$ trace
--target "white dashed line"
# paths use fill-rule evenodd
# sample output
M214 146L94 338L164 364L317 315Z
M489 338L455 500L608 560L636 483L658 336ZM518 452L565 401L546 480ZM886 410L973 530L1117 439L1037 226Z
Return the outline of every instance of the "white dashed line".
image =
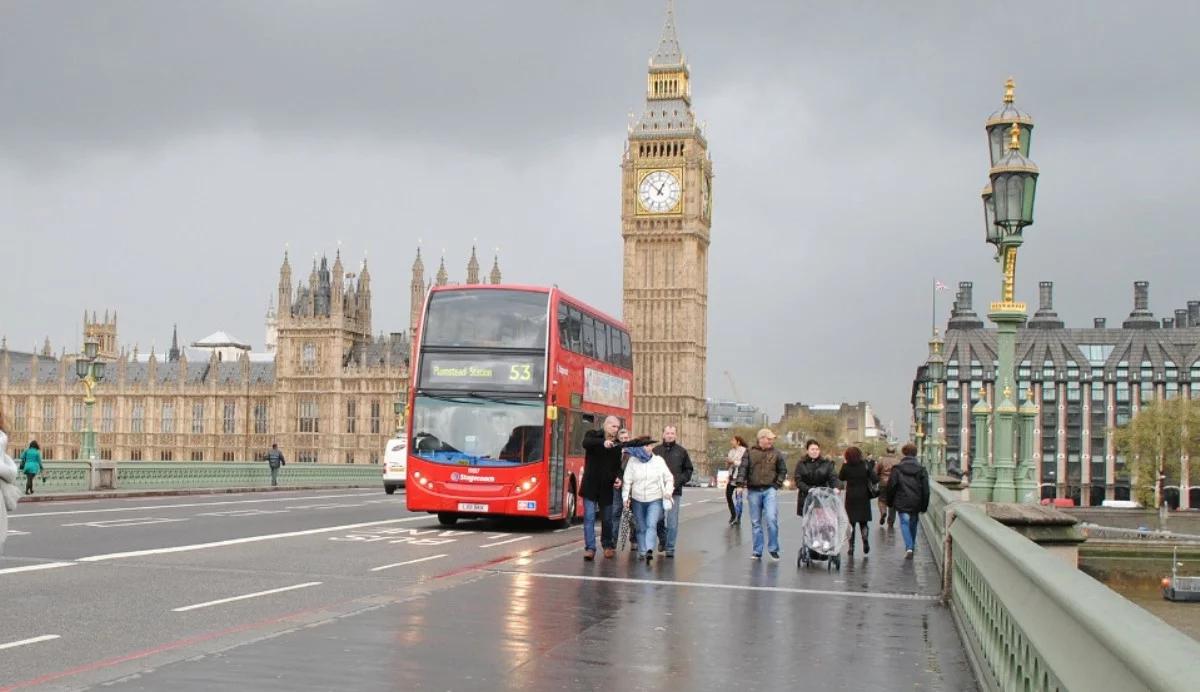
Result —
M309 582L300 584L231 597L172 609L172 612L185 612L228 603L269 595L285 592L321 585L324 582Z
M484 544L478 547L482 548L486 548L498 546L512 543L524 540L530 539L532 537L527 535L487 544Z
M72 566L77 563L69 562L53 562L41 564L31 565L2 569L0 569L0 574L11 574L44 570Z
M0 644L0 650L8 649L48 641L59 639L61 635L43 635L41 636L35 637L23 640Z
M377 567L371 569L370 572L376 572L396 567L404 566L419 563L447 557L449 554L439 554L397 563L390 564Z

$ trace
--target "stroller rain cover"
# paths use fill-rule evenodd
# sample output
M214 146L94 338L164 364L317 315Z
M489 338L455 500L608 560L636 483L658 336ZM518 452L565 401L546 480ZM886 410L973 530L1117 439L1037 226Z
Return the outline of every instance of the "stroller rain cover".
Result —
M849 537L850 523L841 498L832 488L818 487L810 490L804 505L804 512L801 518L801 530L803 545L815 552L824 555L839 555Z

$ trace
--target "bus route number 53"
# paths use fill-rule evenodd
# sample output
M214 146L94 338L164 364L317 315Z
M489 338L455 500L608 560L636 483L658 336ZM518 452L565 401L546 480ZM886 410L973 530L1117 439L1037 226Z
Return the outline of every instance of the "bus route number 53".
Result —
M509 381L530 381L532 378L532 372L531 365L527 364L521 365L514 364L510 366Z

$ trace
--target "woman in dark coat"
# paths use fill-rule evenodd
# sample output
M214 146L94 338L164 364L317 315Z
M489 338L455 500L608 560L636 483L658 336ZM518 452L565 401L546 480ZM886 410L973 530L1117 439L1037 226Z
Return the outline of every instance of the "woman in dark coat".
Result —
M799 493L797 503L797 515L802 517L804 510L804 504L811 488L818 487L836 488L837 481L833 461L821 456L821 445L815 439L810 439L805 443L806 455L796 466L794 473L794 482Z
M844 483L844 504L851 526L849 552L854 553L854 531L856 526L861 536L864 555L869 553L868 526L872 520L871 499L869 488L870 484L878 484L878 477L874 469L865 465L860 448L852 446L846 449L844 455L845 461L837 477Z

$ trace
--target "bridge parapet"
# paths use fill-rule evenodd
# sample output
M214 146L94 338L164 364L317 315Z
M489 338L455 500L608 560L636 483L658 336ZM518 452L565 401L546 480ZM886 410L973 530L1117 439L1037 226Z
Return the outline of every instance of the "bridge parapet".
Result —
M942 549L944 590L982 686L990 690L1179 690L1194 682L1195 662L1200 659L1200 644L991 517L982 506L962 501L959 494L933 483L929 510L922 521L932 546Z
M120 461L104 463L116 466L111 489L127 491L134 490L183 490L266 487L270 485L269 471L266 462L176 462ZM278 477L280 487L312 487L316 486L341 487L382 484L381 465L291 463L282 468ZM82 492L97 488L93 465L85 461L51 461L46 464L45 481L38 481L38 492Z

